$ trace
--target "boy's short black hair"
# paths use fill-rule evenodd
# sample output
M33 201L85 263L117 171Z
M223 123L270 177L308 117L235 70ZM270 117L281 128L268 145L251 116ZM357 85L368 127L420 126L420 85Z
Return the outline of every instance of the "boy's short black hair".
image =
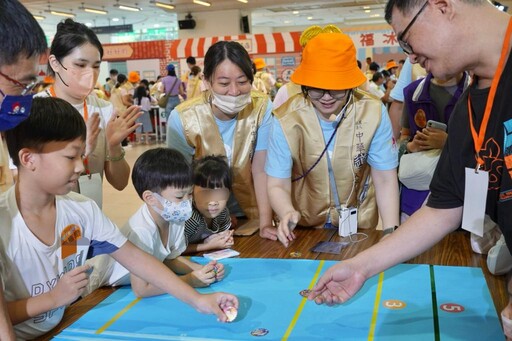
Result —
M184 188L192 185L192 171L190 166L183 155L178 151L174 149L164 148L155 148L146 151L140 155L133 166L132 175L132 182L141 200L144 191L148 190L159 194L169 186L177 188Z
M196 64L196 60L195 57L191 56L190 56L186 58L186 63L194 65Z
M378 71L380 68L379 64L375 62L371 62L369 66L369 69L372 71Z
M381 71L380 73L379 71L378 73L378 71L373 74L372 79L373 82L377 82L380 78L384 78L384 76Z
M30 148L40 152L46 143L57 141L72 141L80 137L84 142L86 139L86 127L84 119L78 111L69 103L62 99L49 97L47 98L34 98L32 104L30 116L24 121L14 128L5 132L8 150L15 166L20 166L19 151L24 148Z
M232 180L231 171L226 157L221 155L211 155L195 160L193 164L193 179L194 185L206 188L214 189L219 188L228 188L231 192L232 186Z

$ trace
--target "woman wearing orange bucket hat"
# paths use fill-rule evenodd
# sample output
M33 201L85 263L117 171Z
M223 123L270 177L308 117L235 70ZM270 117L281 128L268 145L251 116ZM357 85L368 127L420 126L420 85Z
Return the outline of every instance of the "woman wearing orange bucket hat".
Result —
M398 213L397 152L387 111L380 101L365 95L354 96L354 89L366 82L366 77L357 66L355 46L349 36L341 33L321 33L309 41L304 50L302 62L291 77L291 81L302 86L302 93L292 97L275 111L267 155L266 170L268 181L269 196L272 207L279 217L278 238L286 246L295 238L293 232L294 226L323 227L327 222L338 226L339 212L345 208L358 208L358 226L365 228L377 226L378 217L373 196L370 175L375 187L375 193L384 228L397 225L399 217Z

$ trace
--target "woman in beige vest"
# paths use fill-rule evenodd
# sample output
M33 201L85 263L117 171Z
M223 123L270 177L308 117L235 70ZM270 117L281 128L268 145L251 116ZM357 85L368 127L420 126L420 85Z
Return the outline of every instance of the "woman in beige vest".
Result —
M355 95L355 89L367 80L357 65L355 47L350 37L342 33L321 33L309 41L304 50L302 62L290 79L302 87L302 92L293 96L285 103L274 111L274 115L265 169L268 177L268 191L272 207L279 217L278 238L286 247L294 237L293 230L297 224L309 227L322 227L327 224L338 226L340 213L347 209L354 213L357 208L357 220L346 234L352 234L357 227L366 228L377 226L378 218L374 195L385 228L397 226L398 222L397 152L387 111L380 101L366 95Z
M204 61L204 78L209 89L200 96L186 101L175 108L171 113L168 121L167 138L168 147L177 149L190 160L208 155L226 155L233 174L233 194L228 202L230 213L236 216L245 216L250 219L259 219L260 236L277 241L276 229L271 226L272 214L266 190L266 176L264 168L271 117L271 103L266 94L252 90L253 75L250 57L245 49L236 41L220 41L211 46L206 53Z

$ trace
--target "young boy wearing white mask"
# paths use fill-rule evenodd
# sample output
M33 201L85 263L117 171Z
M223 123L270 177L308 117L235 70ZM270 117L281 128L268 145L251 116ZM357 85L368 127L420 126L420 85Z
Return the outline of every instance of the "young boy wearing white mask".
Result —
M132 175L132 182L137 192L144 203L140 208L121 229L124 235L133 243L146 252L156 257L188 284L194 287L205 287L216 281L222 280L224 276L224 266L216 261L212 261L203 266L180 255L186 250L186 241L184 232L185 222L192 215L192 171L184 156L176 150L165 148L156 148L147 151L140 155L134 165ZM108 259L99 259L91 260L90 265L94 265L95 270L90 278L90 290L102 285L111 285L115 286L131 284L136 296L145 297L163 294L162 290L130 272L121 265Z

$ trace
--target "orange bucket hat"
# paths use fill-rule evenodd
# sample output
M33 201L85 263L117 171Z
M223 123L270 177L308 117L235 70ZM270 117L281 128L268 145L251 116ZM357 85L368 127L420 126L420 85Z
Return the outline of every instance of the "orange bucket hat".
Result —
M291 76L291 80L295 83L301 85L323 89L334 90L340 90L351 89L359 86L368 81L366 77L357 65L356 50L353 42L348 35L341 33L320 33L309 41L304 49L301 63Z
M257 58L253 60L255 61L254 62L256 69L261 69L265 67L266 65L266 64L263 58Z
M392 68L396 68L394 67L398 68L398 64L393 60L391 60L387 62L386 65L385 69L388 70L390 70Z
M128 81L132 83L136 83L140 81L140 75L135 71L130 71L128 75Z

